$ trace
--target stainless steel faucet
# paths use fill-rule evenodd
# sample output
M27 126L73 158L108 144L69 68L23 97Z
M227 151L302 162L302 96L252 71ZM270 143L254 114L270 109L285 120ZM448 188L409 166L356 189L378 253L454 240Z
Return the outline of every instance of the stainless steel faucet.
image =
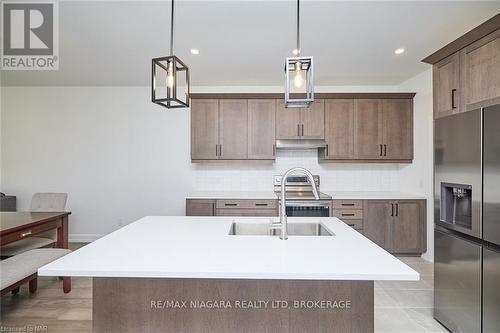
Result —
M305 175L308 179L311 184L314 196L316 200L320 200L319 195L312 173L306 169L301 167L297 167L289 170L284 174L281 180L281 203L279 216L280 220L279 223L272 223L270 227L272 229L281 229L280 239L285 240L288 238L287 220L286 209L286 186L287 180L290 175L294 173L301 173Z

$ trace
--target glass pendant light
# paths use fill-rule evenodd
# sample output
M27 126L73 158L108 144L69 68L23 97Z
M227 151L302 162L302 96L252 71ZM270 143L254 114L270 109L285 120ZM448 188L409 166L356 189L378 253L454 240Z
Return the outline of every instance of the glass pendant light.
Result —
M297 0L297 46L293 53L296 57L287 57L285 64L285 107L308 107L313 103L314 99L313 70L313 57L304 57L300 56L301 51L300 46L300 0Z
M173 43L174 37L174 0L171 0L170 54L169 56L156 58L152 59L152 102L167 108L178 108L189 107L190 84L189 81L189 69L178 57L174 55Z

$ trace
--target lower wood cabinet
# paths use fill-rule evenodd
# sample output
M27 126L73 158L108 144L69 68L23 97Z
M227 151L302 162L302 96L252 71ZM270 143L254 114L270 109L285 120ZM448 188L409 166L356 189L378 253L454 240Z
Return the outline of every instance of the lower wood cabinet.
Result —
M333 200L332 215L338 218L389 252L396 254L409 255L419 255L427 251L426 238L426 200L421 199L409 200L347 200ZM241 216L274 217L279 215L278 208L278 200L270 199L186 199L186 216Z
M402 254L421 253L426 252L426 218L425 214L426 212L425 201L412 201L407 200L403 201L395 201L395 214L392 225L392 253Z
M364 235L371 240L388 251L395 254L420 254L426 252L426 200L366 200L364 211Z
M186 199L186 216L250 216L271 217L278 216L278 200L260 199Z
M391 208L392 206L390 201L380 200L366 200L364 210L365 214L363 234L368 238L381 247L390 252L391 250L391 240L390 225L393 218Z
M215 216L216 207L216 201L208 199L186 199L186 216Z

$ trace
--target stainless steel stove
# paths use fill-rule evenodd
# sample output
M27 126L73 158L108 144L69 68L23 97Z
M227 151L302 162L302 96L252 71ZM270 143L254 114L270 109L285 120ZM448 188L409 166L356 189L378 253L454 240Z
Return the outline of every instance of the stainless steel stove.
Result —
M289 176L286 185L286 212L289 217L297 216L308 217L327 217L331 215L331 211L332 197L320 191L320 179L319 175L314 175L313 178L319 193L320 199L318 200L315 199L312 191L312 185L308 181L307 177L303 176ZM274 177L274 190L278 198L281 206L281 186L282 176L278 175Z

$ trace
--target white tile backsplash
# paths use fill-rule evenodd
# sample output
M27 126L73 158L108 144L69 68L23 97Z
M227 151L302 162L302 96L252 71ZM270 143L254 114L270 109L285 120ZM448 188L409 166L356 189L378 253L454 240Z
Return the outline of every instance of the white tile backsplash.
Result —
M402 166L395 164L371 163L365 164L343 163L318 163L317 150L313 149L304 150L278 150L276 161L272 163L268 161L245 161L202 163L196 164L194 168L195 175L192 189L199 191L239 191L243 190L256 191L273 189L273 175L282 174L290 168L299 166L307 168L314 174L321 175L321 189L344 191L372 191L376 190L399 191L399 176Z

